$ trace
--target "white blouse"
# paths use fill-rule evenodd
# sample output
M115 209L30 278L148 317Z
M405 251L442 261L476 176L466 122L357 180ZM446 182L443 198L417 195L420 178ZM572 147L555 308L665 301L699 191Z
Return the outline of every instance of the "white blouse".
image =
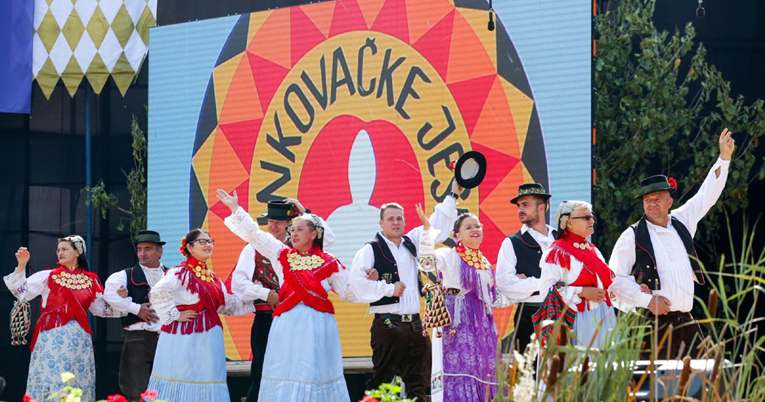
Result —
M6 285L13 295L20 301L30 301L38 296L42 296L42 305L43 309L46 307L50 289L47 285L49 276L52 271L51 269L38 272L27 278L24 270L18 273L14 272L8 275L3 278ZM95 300L90 304L89 311L93 314L100 317L120 317L125 315L114 310L103 298L103 292L97 292Z
M278 258L283 250L289 248L269 233L262 231L254 220L243 208L239 207L237 211L224 220L227 227L235 234L254 247L260 254L269 259L280 283L284 283L284 270ZM378 300L384 296L384 291L372 294L355 291L349 280L349 272L340 264L341 269L320 282L327 293L332 289L344 302L359 303L370 303Z
M176 306L179 305L191 305L201 302L198 294L191 293L178 277L176 273L186 268L182 266L177 266L167 271L164 277L152 287L149 297L152 305L163 324L167 325L180 318L180 312ZM255 311L255 308L252 302L242 302L239 298L232 294L228 293L226 286L222 280L218 279L225 297L225 304L218 308L217 313L228 316L240 315Z

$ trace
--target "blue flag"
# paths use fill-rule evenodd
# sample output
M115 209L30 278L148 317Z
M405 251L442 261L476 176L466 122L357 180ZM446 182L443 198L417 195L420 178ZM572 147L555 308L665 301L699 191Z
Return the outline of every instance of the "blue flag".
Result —
M0 31L0 112L13 113L30 113L32 84L33 77L32 70L34 25L33 20L34 0L0 0Z

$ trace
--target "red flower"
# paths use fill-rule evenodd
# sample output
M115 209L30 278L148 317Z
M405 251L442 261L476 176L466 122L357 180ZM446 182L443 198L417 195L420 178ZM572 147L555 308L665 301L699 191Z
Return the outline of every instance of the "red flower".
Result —
M185 238L183 239L182 239L180 248L179 249L179 250L183 256L188 256L188 251L186 248L187 242Z
M107 402L127 402L126 398L124 396L117 394L113 395L111 395L107 397Z
M23 397L23 402L35 402L34 398L32 396L25 394Z
M142 401L147 402L152 401L157 398L158 394L157 390L152 390L148 389L140 395L142 399Z
M451 160L451 161L448 167L449 167L449 169L453 171L455 170L455 166L457 161L455 160Z
M670 177L668 179L668 184L670 188L677 189L677 182L674 178Z
M380 402L379 400L371 396L366 396L359 402Z

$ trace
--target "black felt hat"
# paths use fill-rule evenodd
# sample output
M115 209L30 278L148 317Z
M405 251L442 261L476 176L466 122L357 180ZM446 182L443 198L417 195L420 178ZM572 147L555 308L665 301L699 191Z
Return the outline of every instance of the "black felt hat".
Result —
M469 151L460 156L454 167L455 179L460 186L467 189L477 187L483 180L486 174L487 164L485 156L477 151Z
M541 184L537 183L526 183L519 186L517 196L509 201L513 204L517 204L518 199L522 197L529 196L536 196L541 197L545 199L545 201L550 199L552 194L549 194Z
M291 220L299 215L299 213L296 209L292 203L281 200L268 201L268 208L267 212L261 214L268 219L277 220L287 221Z
M668 191L672 195L677 189L677 182L672 178L667 178L667 176L661 175L654 175L640 181L640 188L635 198L642 198L644 195L659 191Z
M166 242L162 241L158 232L150 230L142 230L138 232L138 233L135 239L134 244L136 244L144 242L148 242L155 243L161 246L166 244Z

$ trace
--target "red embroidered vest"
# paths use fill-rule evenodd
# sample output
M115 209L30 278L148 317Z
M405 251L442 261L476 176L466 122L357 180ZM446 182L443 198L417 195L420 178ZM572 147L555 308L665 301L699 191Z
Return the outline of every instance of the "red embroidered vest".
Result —
M225 305L225 291L218 276L214 272L210 272L212 280L208 282L204 280L207 267L205 263L190 256L180 266L184 268L175 272L181 283L190 293L198 295L200 301L190 305L177 305L176 308L180 311L194 310L199 313L193 321L187 322L180 322L176 321L162 326L162 332L176 334L180 328L181 334L202 333L211 329L216 326L223 326L218 313L218 308Z
M341 269L345 269L333 255L323 252L319 247L314 247L307 256L301 256L295 249L286 248L281 252L279 259L284 271L284 283L279 293L280 304L274 310L274 317L290 310L301 302L317 311L334 314L334 309L327 292L320 281L328 278L333 274ZM310 264L300 258L315 258Z

